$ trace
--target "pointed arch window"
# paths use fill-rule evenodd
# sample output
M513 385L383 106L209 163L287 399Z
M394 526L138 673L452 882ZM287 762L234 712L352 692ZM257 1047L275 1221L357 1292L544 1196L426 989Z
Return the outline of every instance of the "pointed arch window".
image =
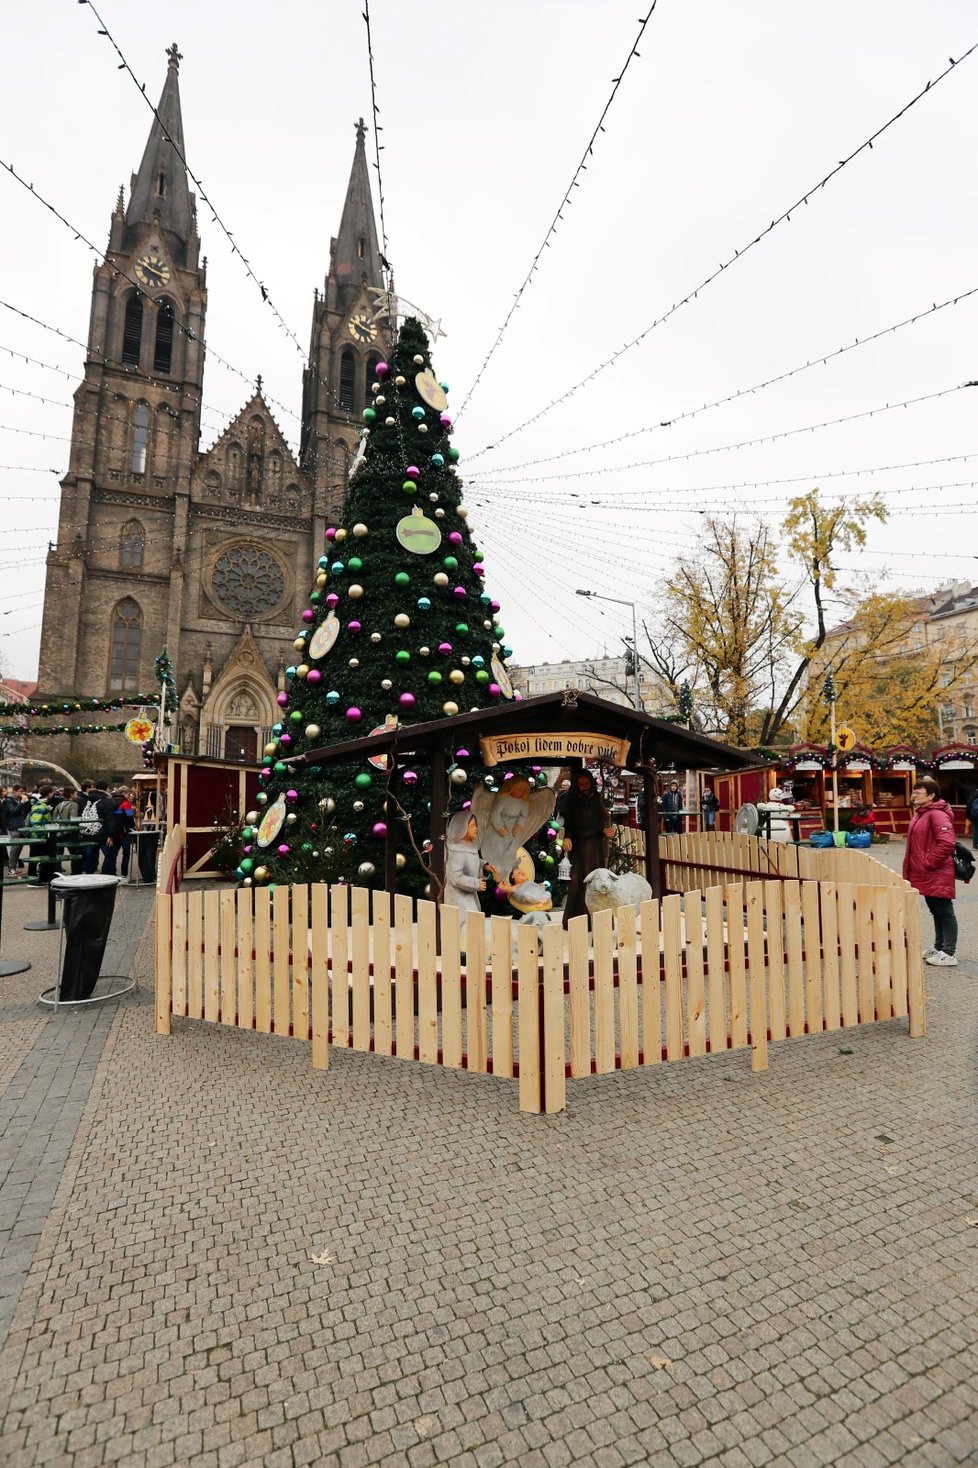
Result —
M371 400L371 389L376 380L376 376L375 372L376 366L382 359L377 353L371 353L367 360L365 372L364 389L364 403L369 404Z
M241 465L241 449L236 443L228 447L227 456L227 482L230 489L235 490L239 489Z
M150 411L147 402L138 402L134 410L131 458L131 473L144 475L146 470L150 422Z
M363 236L358 239L358 257L362 260L365 256L365 240Z
M165 299L158 304L154 358L154 372L169 374L171 369L174 328L174 316L172 303Z
M120 538L120 567L125 568L138 568L142 566L145 540L144 528L139 521L133 520L128 522L123 526Z
M157 186L157 196L163 199L166 195L166 170L161 168L158 175Z
M129 297L126 305L124 321L122 356L123 365L132 366L139 366L142 330L143 310L143 301L138 295L134 294Z
M356 376L356 359L353 351L348 348L342 354L340 365L340 373L339 396L340 406L346 410L353 411L355 407Z
M124 692L137 690L138 686L142 616L140 606L131 598L125 598L116 605L112 614L111 633L110 676L109 681L111 690Z

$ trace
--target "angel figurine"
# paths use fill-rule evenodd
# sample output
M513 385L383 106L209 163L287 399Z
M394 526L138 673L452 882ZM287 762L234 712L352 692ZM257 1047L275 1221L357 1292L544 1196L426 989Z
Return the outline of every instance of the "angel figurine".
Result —
M493 795L484 787L477 787L472 797L472 810L477 822L480 852L484 864L500 882L508 877L516 863L518 849L528 841L552 815L555 802L554 792L549 789L535 789L525 776L516 776Z

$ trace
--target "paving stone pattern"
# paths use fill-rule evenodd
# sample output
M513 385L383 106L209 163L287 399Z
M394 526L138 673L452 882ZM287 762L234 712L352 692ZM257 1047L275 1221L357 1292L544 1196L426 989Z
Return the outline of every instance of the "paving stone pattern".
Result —
M769 1072L753 1077L746 1054L710 1057L568 1084L569 1113L549 1119L518 1114L515 1083L334 1051L330 1073L312 1072L306 1044L178 1021L169 1040L153 1036L150 994L118 1010L0 1361L0 1459L6 1465L337 1465L547 1465L841 1465L850 1468L978 1463L978 1209L974 1091L978 971L971 961L954 971L928 970L928 1036L911 1042L903 1021L771 1046ZM962 953L978 953L978 898L962 900Z

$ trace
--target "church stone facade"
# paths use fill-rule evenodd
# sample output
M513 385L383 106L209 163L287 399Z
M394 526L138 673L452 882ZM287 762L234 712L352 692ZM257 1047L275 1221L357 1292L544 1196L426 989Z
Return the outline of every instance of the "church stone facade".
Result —
M186 753L254 760L278 712L276 700L327 525L338 516L376 362L389 348L388 322L376 322L373 291L384 285L365 154L365 128L358 123L350 182L322 293L315 291L309 360L303 376L299 457L295 456L261 392L261 382L207 453L199 452L206 335L207 281L193 195L188 188L178 79L180 54L173 45L158 111L126 204L120 189L104 260L95 267L84 378L76 390L69 465L62 487L58 536L47 562L37 699L46 701L155 691L154 660L165 644L173 662L179 698L170 737ZM141 767L141 752L117 733L35 739L31 752L79 773L123 774Z

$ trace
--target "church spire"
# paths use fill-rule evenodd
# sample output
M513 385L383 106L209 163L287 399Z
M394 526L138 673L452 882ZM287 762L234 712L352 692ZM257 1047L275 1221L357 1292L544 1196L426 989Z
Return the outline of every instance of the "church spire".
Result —
M332 243L331 273L337 285L340 308L344 309L363 284L377 288L384 284L377 233L372 202L365 146L366 128L362 117L356 125L356 145L353 163L338 235Z
M131 195L125 221L129 228L151 221L158 214L161 227L184 244L195 230L193 202L189 191L186 167L181 156L185 154L178 76L181 55L175 42L167 49L168 65L166 79L138 172L132 179Z

